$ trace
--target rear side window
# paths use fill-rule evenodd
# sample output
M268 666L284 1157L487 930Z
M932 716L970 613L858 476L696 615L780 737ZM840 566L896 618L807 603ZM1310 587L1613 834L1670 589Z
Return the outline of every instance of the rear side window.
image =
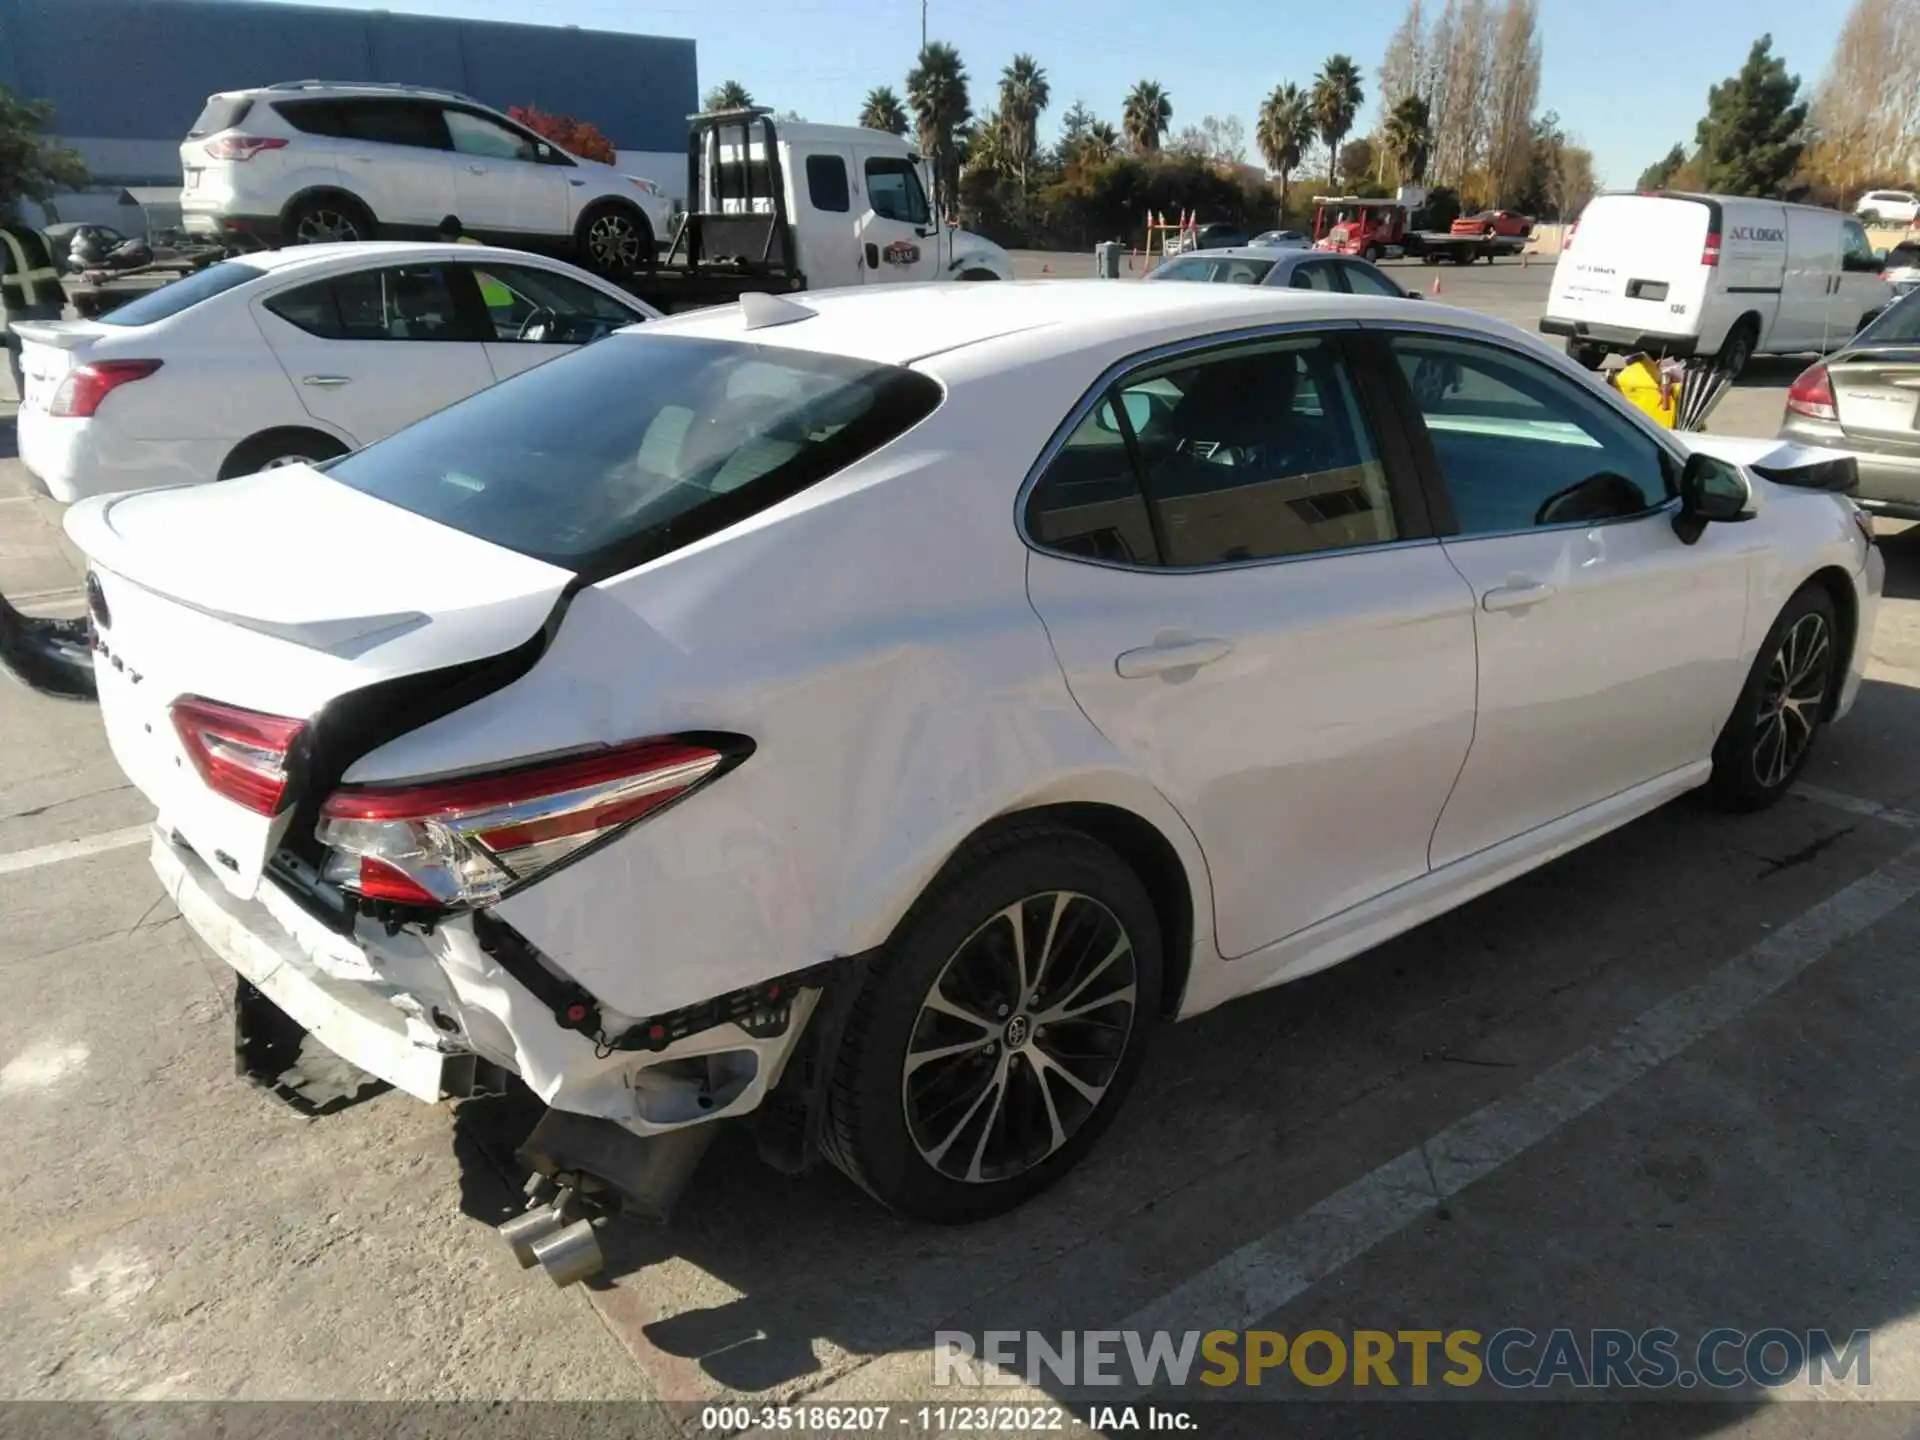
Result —
M846 167L842 158L834 155L811 155L805 160L809 199L813 208L821 212L842 213L850 211L850 193Z
M435 414L330 466L333 480L450 527L595 579L621 572L733 525L835 474L894 439L937 408L941 392L932 379L909 370L841 357L737 342L637 332L619 335L536 368Z
M424 265L370 270L317 281L270 297L263 302L266 309L296 327L319 338L337 340L456 341L483 339L460 310L443 265Z
M229 129L240 124L251 110L253 102L249 97L210 97L185 138L197 139Z
M412 147L445 150L452 147L439 107L422 102L372 99L340 101L341 134L352 139Z
M1920 291L1901 299L1863 330L1850 343L1851 348L1878 346L1920 346Z
M339 102L327 100L277 101L270 107L291 126L302 133L339 138L343 138L348 134L344 108Z
M236 260L218 263L152 291L100 316L97 323L114 326L138 327L167 319L211 297L258 279L267 272Z

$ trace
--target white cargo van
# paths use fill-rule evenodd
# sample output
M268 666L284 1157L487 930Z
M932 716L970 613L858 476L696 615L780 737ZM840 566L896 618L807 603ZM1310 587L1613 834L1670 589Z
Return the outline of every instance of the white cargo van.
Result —
M1570 357L1596 367L1609 352L1720 356L1736 374L1752 355L1823 352L1844 342L1893 295L1858 219L1840 212L1741 197L1652 192L1603 194L1590 201L1568 234L1556 265L1541 330L1566 337Z

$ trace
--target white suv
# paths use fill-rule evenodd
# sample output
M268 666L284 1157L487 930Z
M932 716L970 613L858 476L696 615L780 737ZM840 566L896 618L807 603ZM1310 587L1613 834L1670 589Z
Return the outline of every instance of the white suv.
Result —
M410 86L300 81L212 95L182 145L184 228L245 247L380 238L434 239L449 216L470 236L526 249L559 251L604 274L623 275L652 267L669 218L670 197L658 183L573 155L483 104L452 92Z
M1920 216L1920 197L1914 193L1891 190L1876 190L1864 194L1856 206L1856 213L1869 224L1913 225Z

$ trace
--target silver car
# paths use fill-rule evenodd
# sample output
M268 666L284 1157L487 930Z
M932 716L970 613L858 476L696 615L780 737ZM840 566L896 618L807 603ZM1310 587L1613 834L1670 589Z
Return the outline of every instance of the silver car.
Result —
M1920 290L1903 296L1837 352L1804 370L1789 389L1781 438L1849 451L1858 459L1859 487L1854 499L1865 509L1899 518L1920 519Z
M1148 272L1146 280L1254 285L1401 298L1420 298L1418 293L1404 288L1380 268L1364 260L1322 251L1245 246L1182 254Z

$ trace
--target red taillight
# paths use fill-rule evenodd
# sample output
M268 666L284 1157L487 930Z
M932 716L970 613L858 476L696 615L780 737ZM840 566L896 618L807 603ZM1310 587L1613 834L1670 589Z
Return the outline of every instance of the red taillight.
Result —
M245 162L261 152L283 148L289 143L285 138L241 135L220 135L205 143L205 151L211 159Z
M714 745L654 739L504 772L455 780L391 786L356 786L340 789L323 805L317 838L332 851L326 877L367 898L443 907L488 905L507 890L700 787L719 772L728 756Z
M1786 400L1786 411L1814 419L1833 422L1838 420L1834 393L1827 365L1817 363L1801 373L1789 389Z
M1571 249L1579 223L1577 220L1568 225L1563 236L1561 247L1563 252Z
M1711 232L1707 234L1701 260L1702 266L1717 267L1720 260L1722 241L1722 236L1717 232Z
M171 719L196 770L213 791L258 814L271 817L281 808L288 782L287 755L306 727L301 720L237 708L185 695L170 706Z
M146 378L162 367L160 360L102 360L82 364L69 371L58 387L49 405L49 414L56 417L73 418L92 418L106 397L120 386Z

